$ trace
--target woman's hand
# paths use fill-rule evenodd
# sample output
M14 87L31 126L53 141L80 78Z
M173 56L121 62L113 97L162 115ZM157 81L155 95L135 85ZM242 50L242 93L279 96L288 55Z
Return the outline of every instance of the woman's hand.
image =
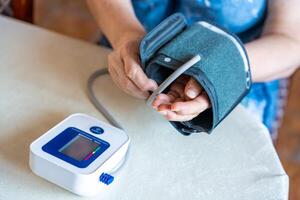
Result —
M168 120L171 121L188 121L194 118L207 109L211 106L209 99L206 93L198 83L194 79L187 76L180 76L171 86L170 91L166 94L159 94L153 102L152 106Z
M116 85L127 93L136 97L145 99L149 95L148 92L157 88L157 84L146 76L140 66L139 53L139 44L146 32L144 28L135 15L131 1L127 0L86 0L91 10L102 33L106 36L113 48L113 52L108 57L108 68L111 76Z
M143 71L140 64L139 53L139 47L140 41L144 35L144 33L137 34L128 36L123 36L121 41L115 47L113 52L109 54L108 59L108 69L111 76L116 85L124 91L129 94L136 97L144 99L149 96L149 91L154 91L157 87L156 82L151 79L149 79Z

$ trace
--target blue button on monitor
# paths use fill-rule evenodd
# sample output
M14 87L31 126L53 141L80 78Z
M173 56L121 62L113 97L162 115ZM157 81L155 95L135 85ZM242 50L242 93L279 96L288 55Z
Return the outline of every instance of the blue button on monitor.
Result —
M104 131L101 127L95 126L94 126L90 128L90 131L95 134L100 134L104 133Z

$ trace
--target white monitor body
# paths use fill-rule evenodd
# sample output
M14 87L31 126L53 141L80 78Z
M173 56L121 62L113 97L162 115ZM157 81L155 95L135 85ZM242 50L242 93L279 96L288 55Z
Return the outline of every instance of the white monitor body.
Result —
M102 173L108 173L116 169L124 159L129 145L130 140L126 133L122 130L114 127L108 124L98 120L85 114L73 114L68 117L34 141L30 146L30 157L29 161L30 167L35 174L76 194L82 196L92 196L102 191L106 185L98 180ZM87 150L79 151L78 144L88 143L92 142L85 137L92 138L94 144L89 146L99 147L83 159L80 161L77 160ZM75 139L73 137L74 142L63 140L73 134L79 132ZM70 152L66 154L71 154L77 158L74 159L61 152ZM58 147L59 144L64 142L69 144L63 144L67 147ZM56 148L58 150L52 150Z

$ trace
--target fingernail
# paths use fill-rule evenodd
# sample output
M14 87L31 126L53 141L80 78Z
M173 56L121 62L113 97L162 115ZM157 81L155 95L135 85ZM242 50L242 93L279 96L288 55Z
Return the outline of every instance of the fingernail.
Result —
M165 115L167 114L167 111L158 111L160 114Z
M153 107L156 111L158 107L158 105L154 103L152 103L152 104L152 109Z
M177 107L173 106L171 106L171 111L179 111L179 109Z
M197 92L191 89L188 89L187 92L187 96L190 98L195 98L197 96Z
M152 91L156 90L158 86L157 85L157 84L154 80L150 79L151 90L150 88L151 92Z

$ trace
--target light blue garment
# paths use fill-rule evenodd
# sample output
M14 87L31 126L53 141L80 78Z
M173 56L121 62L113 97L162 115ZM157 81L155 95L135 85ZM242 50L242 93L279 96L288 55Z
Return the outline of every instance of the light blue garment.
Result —
M177 9L178 12L184 13L191 23L192 22L202 20L209 21L229 30L234 33L240 33L247 30L256 24L263 17L266 5L265 0L189 0L185 1L179 1L179 5Z
M263 17L266 9L266 0L176 0L131 0L137 16L146 28L148 30L150 30L165 18L175 12L179 12L185 15L189 23L197 21L204 20L218 25L229 30L234 33L240 33L249 29L259 22Z
M137 16L146 29L149 31L165 18L175 12L180 12L185 15L189 23L192 23L196 21L204 20L217 25L230 31L237 34L243 42L247 42L257 38L260 34L264 19L266 15L267 0L176 0L132 0L133 6ZM267 126L271 133L274 132L273 125L276 120L276 113L278 106L279 80L268 82L269 83L259 83L253 84L251 91L244 99L242 102L248 109L256 113L257 117Z

